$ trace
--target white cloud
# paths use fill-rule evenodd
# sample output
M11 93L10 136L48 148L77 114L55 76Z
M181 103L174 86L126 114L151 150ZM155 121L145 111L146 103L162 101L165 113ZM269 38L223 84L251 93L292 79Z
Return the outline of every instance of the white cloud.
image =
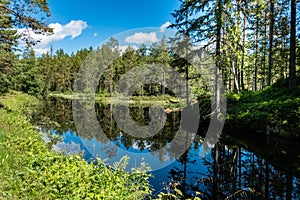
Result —
M132 148L136 150L141 150L139 146L140 140L136 140L138 141L133 141ZM149 142L143 141L144 145L144 149L147 149L151 147L153 143L149 144L147 143Z
M133 35L129 36L125 39L125 42L130 43L141 44L154 43L159 41L159 38L158 40L157 36L155 32L148 33L138 32Z
M54 42L60 41L66 38L67 37L71 37L72 40L80 35L81 35L82 31L88 27L87 23L81 20L73 20L68 23L64 25L63 25L59 23L53 23L48 26L53 29L53 34L49 35L36 34L30 29L21 29L17 31L21 34L29 35L34 41L40 41L33 47L37 54L47 53L45 52L49 51L50 45Z
M119 46L120 53L123 54L125 51L129 46L129 45L125 45L123 46ZM136 50L138 49L138 47L134 45L130 45L131 49L132 48Z
M97 37L98 35L98 33L94 33L94 37Z
M161 32L165 32L165 29L172 24L168 21L169 22L167 22L162 25L161 24L160 31Z

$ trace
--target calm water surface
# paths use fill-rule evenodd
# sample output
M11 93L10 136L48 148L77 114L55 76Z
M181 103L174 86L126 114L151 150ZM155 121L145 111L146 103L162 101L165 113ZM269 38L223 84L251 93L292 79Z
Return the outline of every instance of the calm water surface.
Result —
M131 161L128 168L139 166L143 159L153 167L159 169L151 172L154 177L150 179L155 195L162 191L170 191L175 184L184 192L186 197L193 195L198 191L203 193L199 196L203 199L246 199L300 199L300 185L299 181L300 173L300 148L298 142L285 140L281 138L261 137L251 137L244 130L234 131L240 133L235 136L223 133L221 141L203 158L202 144L205 127L200 127L198 132L194 134L189 148L182 156L177 157L168 151L170 142L178 130L181 117L179 112L168 113L163 129L156 135L148 138L141 138L133 137L119 128L112 115L111 105L96 104L95 109L98 121L106 137L93 131L89 131L77 133L73 121L72 102L68 100L56 99L46 100L44 106L35 117L35 124L45 131L62 136L62 141L57 142L54 149L68 153L75 153L84 152L85 159L90 160L96 157L107 159L107 163L110 164L129 154ZM138 125L147 125L151 121L148 107L132 106L130 110L130 116ZM165 153L157 153L163 147L167 147Z

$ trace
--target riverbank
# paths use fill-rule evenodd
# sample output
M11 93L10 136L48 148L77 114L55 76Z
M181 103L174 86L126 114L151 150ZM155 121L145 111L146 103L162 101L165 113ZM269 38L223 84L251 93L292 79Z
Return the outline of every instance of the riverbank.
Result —
M294 89L288 89L288 79L283 79L278 81L271 86L259 91L248 91L237 94L231 93L227 95L227 114L225 128L232 130L245 130L253 133L279 136L286 137L300 137L300 86ZM300 82L300 78L298 76L298 82Z
M101 103L104 104L108 104L113 103L111 104L130 105L137 105L141 106L145 105L150 106L155 105L162 106L170 108L175 108L184 107L185 103L185 100L176 98L169 95L147 96L137 96L125 97L120 94L115 94L111 95L107 93L105 94L101 94L97 93L93 98L95 98L95 102ZM49 97L60 98L72 100L73 99L81 99L88 98L90 97L84 94L71 94L55 93L51 93L46 96Z
M292 90L288 89L288 79L280 79L271 86L259 91L244 91L238 94L236 93L229 93L226 95L227 99L227 113L225 123L226 132L245 130L247 133L251 132L254 134L279 136L293 138L300 136L300 86L299 86ZM95 101L102 104L116 104L136 106L150 106L157 105L165 107L166 112L180 109L185 107L185 103L184 99L179 99L169 95L149 96L133 96L129 98L122 98L116 94L112 95L108 94L95 94ZM209 118L211 111L211 96L205 96L201 97L198 97L201 115L201 122L204 126L208 126L209 122ZM84 98L85 97L78 94L70 94L50 93L49 97L68 99ZM300 77L298 77L298 82L300 82Z
M106 166L103 162L99 160L95 163L88 164L80 155L64 155L60 153L52 151L50 145L46 145L41 135L33 126L29 121L30 116L39 102L36 98L19 92L15 92L0 97L0 199L103 199L141 199L152 192L148 180L149 175L145 173L145 166L134 170L132 174L124 171L128 158L123 158L118 165L119 167L112 168Z

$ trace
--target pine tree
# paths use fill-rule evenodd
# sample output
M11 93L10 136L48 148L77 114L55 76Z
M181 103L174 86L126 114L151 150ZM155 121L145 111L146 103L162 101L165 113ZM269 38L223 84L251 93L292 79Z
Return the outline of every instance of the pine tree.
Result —
M10 15L9 11L1 8L6 7L9 5L9 1L5 0L0 0L0 54L0 93L4 93L5 92L9 89L10 83L10 74L12 73L13 69L13 65L15 58L13 51L13 48L17 43L18 36L16 35L17 31L13 29L12 17Z
M175 19L175 23L170 26L177 28L179 33L181 33L191 38L194 42L198 43L204 41L207 43L206 47L214 44L215 68L214 72L215 82L214 84L215 88L215 94L214 113L217 118L219 118L221 113L221 90L221 78L222 60L221 56L222 40L222 31L224 16L224 12L223 8L226 6L224 0L205 1L189 0L182 0L180 8L172 14Z
M14 50L16 49L18 43L18 39L21 38L28 44L33 43L29 35L21 35L17 33L16 28L28 28L32 29L35 33L50 33L51 30L42 20L50 15L46 0L14 0L16 1L8 0L0 0L0 89L0 93L6 92L9 88L11 84L11 76L14 70L13 68L16 58L14 54ZM42 16L38 19L37 16Z

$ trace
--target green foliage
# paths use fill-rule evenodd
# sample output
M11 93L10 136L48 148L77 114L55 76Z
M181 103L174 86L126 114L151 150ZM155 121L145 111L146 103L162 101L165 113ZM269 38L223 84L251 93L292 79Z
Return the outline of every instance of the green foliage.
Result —
M227 100L227 104L229 105L234 104L238 102L241 96L241 95L236 93L230 92L229 93L228 92L226 96Z
M13 89L21 87L23 91L34 93L38 92L39 85L36 81L32 76L37 75L32 70L28 70L24 73L30 72L30 74L23 74L23 77L18 77L22 79L16 82L15 78L19 73L23 73L22 69L18 68L16 61L18 61L17 57L15 53L19 42L18 39L22 39L26 43L29 45L36 43L32 41L31 37L24 32L19 34L16 29L19 28L29 28L33 31L37 33L49 33L52 31L44 22L45 17L50 15L49 9L46 0L42 0L22 1L18 0L14 1L6 0L0 0L0 62L0 93L6 93L9 89ZM36 66L35 65L31 65L31 68Z
M200 192L196 192L196 196L192 197L186 197L183 191L182 191L177 187L181 184L177 183L174 183L172 186L172 190L166 193L162 193L164 192L159 193L158 196L157 200L167 200L172 199L177 200L181 199L192 200L201 200L201 198L197 196L201 194Z
M27 115L25 116L30 117L35 111L35 110L39 105L39 100L36 99L36 98L26 94L20 92L12 91L11 92L7 94L4 96L0 96L0 105L2 105L7 111L12 112L16 112L20 114Z
M43 140L40 133L37 132L22 113L27 112L26 105L31 103L34 98L27 95L19 94L1 97L0 103L7 109L0 109L0 199L141 199L151 192L146 171L149 170L146 164L142 163L140 168L132 169L131 173L124 171L129 158L125 157L112 167L108 167L100 160L96 160L89 164L80 155L68 155L66 156L48 149Z
M13 52L13 46L16 45L18 37L16 34L16 30L12 30L13 26L11 18L8 11L1 7L5 7L9 5L9 1L5 0L0 0L0 33L0 94L3 93L7 92L10 87L11 82L10 80L12 73L13 65L15 60L15 56Z
M246 127L259 130L266 131L266 126L271 127L272 131L278 132L283 135L288 136L286 133L290 131L295 134L300 131L299 127L300 115L299 110L300 106L300 87L290 90L288 88L288 79L281 79L272 86L260 91L250 92L245 92L238 94L228 94L228 114L227 118L229 124L233 122L239 127Z

